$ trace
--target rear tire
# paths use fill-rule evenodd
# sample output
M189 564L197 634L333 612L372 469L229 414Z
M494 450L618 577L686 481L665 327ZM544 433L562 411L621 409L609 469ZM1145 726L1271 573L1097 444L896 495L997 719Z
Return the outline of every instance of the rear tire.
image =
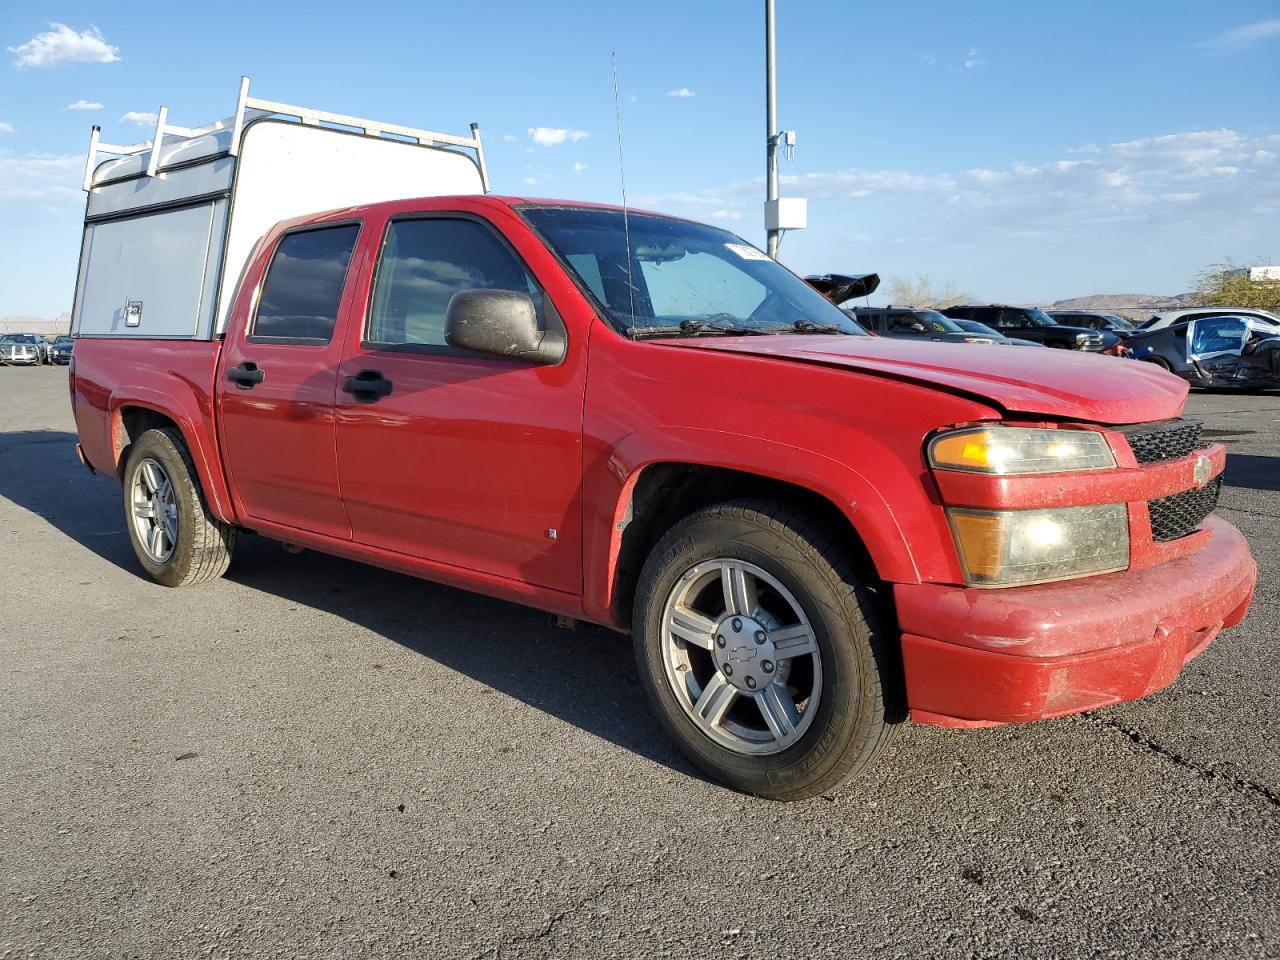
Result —
M203 583L222 577L228 568L239 531L209 514L190 454L179 430L170 428L148 430L130 447L124 474L124 507L127 531L139 562L154 581L171 588Z
M678 522L656 545L642 571L634 612L634 644L643 688L665 732L694 764L714 778L737 789L769 799L797 800L825 793L869 765L890 740L904 714L900 680L869 594L827 526L784 504L766 500L742 500L706 507Z

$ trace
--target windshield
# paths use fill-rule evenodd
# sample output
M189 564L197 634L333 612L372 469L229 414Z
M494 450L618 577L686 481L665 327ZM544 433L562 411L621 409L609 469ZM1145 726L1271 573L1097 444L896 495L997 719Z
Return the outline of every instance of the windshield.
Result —
M1114 330L1130 330L1134 329L1134 324L1126 318L1116 315L1104 315L1104 318L1107 322L1107 328Z
M53 342L53 346L61 348L68 348L72 346L74 342L72 338L59 338Z
M648 214L629 214L625 223L621 210L526 206L520 211L598 302L616 329L632 336L669 336L713 334L831 333L866 335L862 328L808 284L735 235L710 226Z
M1059 323L1046 313L1041 308L1027 308L1025 313L1029 326L1054 326Z
M952 320L964 330L969 332L987 335L998 338L1003 338L1004 335L992 328L980 322L966 319Z

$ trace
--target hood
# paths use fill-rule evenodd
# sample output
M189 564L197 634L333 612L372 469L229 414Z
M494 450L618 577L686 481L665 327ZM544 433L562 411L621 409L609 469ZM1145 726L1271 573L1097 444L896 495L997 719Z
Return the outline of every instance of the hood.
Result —
M807 283L837 305L851 299L868 296L878 288L881 279L876 272L857 275L830 274L806 276L805 279Z
M959 349L955 344L899 340L872 336L783 335L776 336L666 339L650 341L681 348L722 351L852 370L865 374L903 380L985 400L1007 412L1066 418L1109 424L1155 421L1179 416L1190 386L1183 380L1146 363L1063 350L1027 350L1004 348Z

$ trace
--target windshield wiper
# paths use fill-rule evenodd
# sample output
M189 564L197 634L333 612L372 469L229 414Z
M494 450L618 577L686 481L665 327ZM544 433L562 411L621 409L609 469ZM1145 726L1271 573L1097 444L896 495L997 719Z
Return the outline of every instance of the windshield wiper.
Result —
M849 332L835 324L820 324L807 319L801 319L794 322L792 328L795 332L806 333L831 334L846 334Z
M757 328L738 325L734 322L716 322L722 315L714 315L704 319L686 319L675 325L633 326L628 329L628 335L634 338L672 336L700 336L707 335L736 336L761 335L765 332ZM731 321L736 321L736 318L726 317Z

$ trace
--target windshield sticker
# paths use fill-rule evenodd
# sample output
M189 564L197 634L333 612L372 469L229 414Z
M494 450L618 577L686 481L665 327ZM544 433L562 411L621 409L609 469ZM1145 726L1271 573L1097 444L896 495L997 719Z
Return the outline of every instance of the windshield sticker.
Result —
M770 259L766 254L747 244L726 243L725 247L736 254L741 258L747 260L766 261Z

